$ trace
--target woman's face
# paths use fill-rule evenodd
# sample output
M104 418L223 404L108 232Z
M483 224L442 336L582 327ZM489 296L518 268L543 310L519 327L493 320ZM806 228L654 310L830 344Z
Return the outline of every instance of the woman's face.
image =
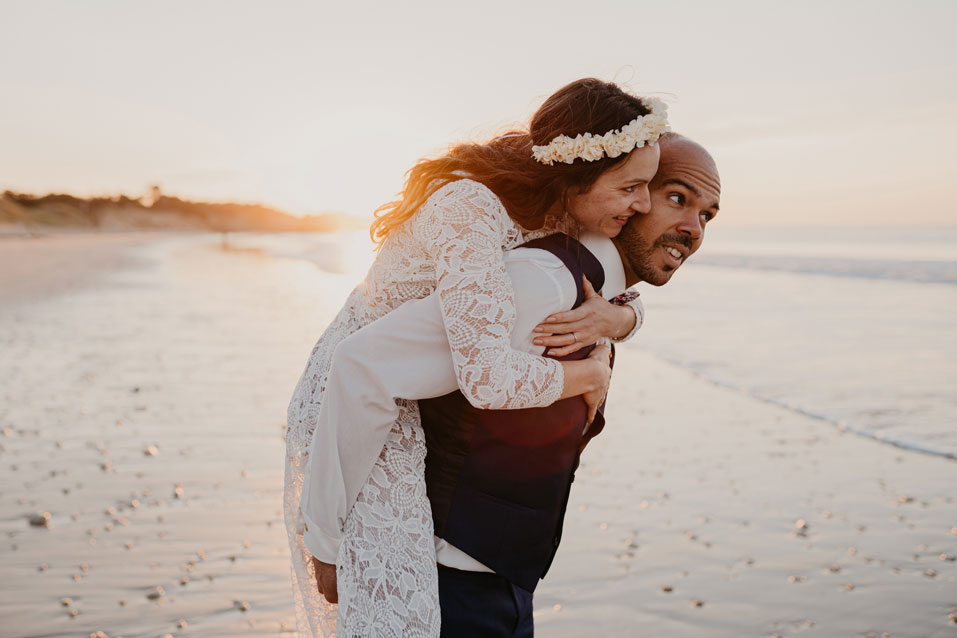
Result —
M586 229L603 234L610 238L616 236L631 216L637 213L647 213L650 209L650 196L648 186L657 171L660 154L659 146L655 144L631 151L626 159L603 173L586 193L571 194L568 204L569 213Z

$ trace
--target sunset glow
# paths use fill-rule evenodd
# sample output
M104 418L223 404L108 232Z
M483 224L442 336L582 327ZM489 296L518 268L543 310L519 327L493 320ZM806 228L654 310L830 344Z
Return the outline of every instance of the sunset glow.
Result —
M487 2L469 9L442 3L355 5L348 3L169 2L161 5L99 0L88 2L2 2L4 36L0 43L0 190L143 195L152 183L179 197L257 202L302 214L333 210L365 216L400 190L403 174L420 156L438 154L453 141L486 139L505 128L522 124L548 93L574 78L591 75L624 83L639 93L658 94L670 102L673 128L698 140L714 153L723 176L722 224L951 224L955 213L947 183L957 168L957 84L957 48L948 32L957 21L957 5L951 2L659 3L611 2Z

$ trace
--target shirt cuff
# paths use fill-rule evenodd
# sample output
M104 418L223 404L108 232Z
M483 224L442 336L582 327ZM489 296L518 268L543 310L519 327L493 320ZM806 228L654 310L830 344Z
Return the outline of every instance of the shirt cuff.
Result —
M643 322L644 311L644 307L640 297L635 297L623 305L630 308L634 311L636 319L634 326L630 332L624 336L619 338L611 338L611 342L619 343L624 342L632 338L641 326Z
M332 536L322 531L319 526L309 519L304 512L301 512L304 523L303 540L304 544L309 552L317 559L322 562L330 564L336 564L337 557L340 540L340 536Z

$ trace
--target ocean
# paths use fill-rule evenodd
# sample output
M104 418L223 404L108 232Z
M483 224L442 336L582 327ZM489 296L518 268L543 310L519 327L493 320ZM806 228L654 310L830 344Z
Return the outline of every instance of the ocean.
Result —
M668 285L660 288L639 285L646 307L646 322L633 344L726 387L833 423L837 427L899 446L954 458L957 453L957 335L957 228L721 228L715 223L701 250L676 273Z
M957 362L957 228L723 228L715 222L699 252L683 265L668 285L658 288L639 283L646 309L645 326L621 351L640 347L715 383L829 422L839 428L899 446L957 459ZM274 255L311 261L324 271L342 280L344 292L362 277L373 257L367 236L362 232L334 235L302 235L256 236L254 243Z

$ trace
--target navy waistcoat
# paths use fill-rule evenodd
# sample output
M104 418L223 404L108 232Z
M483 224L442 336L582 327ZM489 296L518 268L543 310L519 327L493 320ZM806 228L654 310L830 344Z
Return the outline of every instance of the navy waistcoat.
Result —
M588 407L580 396L561 400L547 407L515 410L483 410L472 407L460 391L436 398L418 401L427 442L426 483L437 535L527 591L532 591L550 566L558 546L570 487L583 445L601 431L605 421L600 413L584 435ZM578 241L561 233L524 244L549 251L561 259L576 279L578 293L574 308L584 302L583 273L598 291L604 283L604 272L599 261ZM584 359L593 346L578 350L562 360Z

